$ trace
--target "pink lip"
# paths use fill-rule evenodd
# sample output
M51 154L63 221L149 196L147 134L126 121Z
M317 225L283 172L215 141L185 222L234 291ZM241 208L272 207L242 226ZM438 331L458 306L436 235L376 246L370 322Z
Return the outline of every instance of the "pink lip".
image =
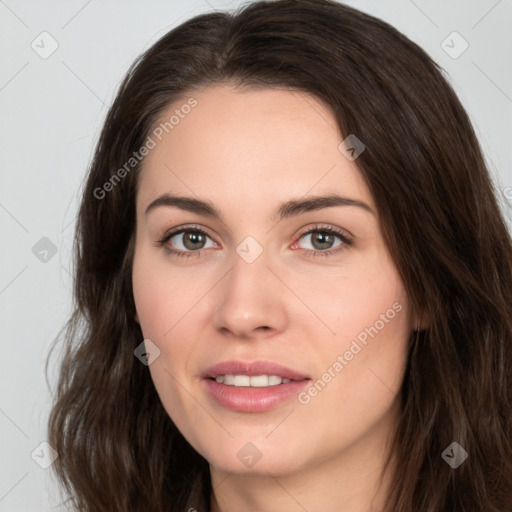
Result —
M267 375L274 375L293 380L301 380L308 379L309 377L296 371L274 362L264 361L253 361L251 362L237 361L232 360L219 363L209 368L202 377L207 378L211 378L215 379L218 375L246 375L250 376Z
M227 361L213 366L204 374L202 383L206 392L221 406L234 411L251 413L262 412L272 409L296 396L311 381L309 377L276 363L264 361L245 362L239 361ZM290 382L262 388L254 387L235 387L216 382L215 377L219 375L246 375L250 376L265 375L275 375L292 380Z

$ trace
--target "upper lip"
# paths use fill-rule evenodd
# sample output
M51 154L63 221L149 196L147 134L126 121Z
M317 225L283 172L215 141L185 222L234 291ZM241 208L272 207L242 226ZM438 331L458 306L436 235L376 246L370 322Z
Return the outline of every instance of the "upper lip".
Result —
M255 361L240 361L232 360L218 363L206 370L203 376L205 378L215 378L220 375L245 375L249 376L270 375L278 376L292 380L301 380L308 379L308 376L280 364L274 362L261 360Z

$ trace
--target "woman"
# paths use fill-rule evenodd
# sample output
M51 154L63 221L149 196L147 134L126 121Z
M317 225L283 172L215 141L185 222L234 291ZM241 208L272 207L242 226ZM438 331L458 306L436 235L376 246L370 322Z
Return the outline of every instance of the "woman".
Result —
M53 466L79 511L297 511L512 511L511 381L512 369L512 246L472 124L439 67L416 45L382 21L336 2L307 0L252 3L234 14L216 13L197 16L169 32L136 61L128 73L107 116L86 183L76 231L76 310L67 326L62 371L49 424L49 442L60 454Z

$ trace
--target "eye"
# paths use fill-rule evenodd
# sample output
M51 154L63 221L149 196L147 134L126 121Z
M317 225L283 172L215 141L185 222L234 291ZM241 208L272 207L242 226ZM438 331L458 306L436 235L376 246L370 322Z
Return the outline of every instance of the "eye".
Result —
M345 249L347 247L353 245L353 239L346 234L337 229L330 226L315 226L301 235L299 240L294 246L298 244L300 241L309 239L309 244L313 247L310 249L307 247L302 247L314 256L327 256Z
M203 229L195 226L182 226L173 229L165 233L155 244L159 247L165 246L167 251L174 256L183 257L200 257L203 253L203 249L214 248L220 247ZM310 240L311 250L307 247L302 247L308 256L328 256L341 251L354 244L352 237L341 231L330 226L319 225L312 228L300 235L299 241L292 246L293 249L303 240ZM210 239L210 245L207 244Z
M185 227L177 228L165 233L161 239L157 241L157 246L162 246L166 245L167 250L171 253L177 256L182 256L186 257L191 256L199 256L201 250L219 246L209 237L209 236L205 231L197 227L191 226ZM207 245L208 238L211 242L210 245Z

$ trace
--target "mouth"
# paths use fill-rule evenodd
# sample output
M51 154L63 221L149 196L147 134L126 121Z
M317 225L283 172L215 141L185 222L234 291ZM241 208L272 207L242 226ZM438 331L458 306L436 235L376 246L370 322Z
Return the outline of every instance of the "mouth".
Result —
M270 387L288 383L295 379L288 378L275 375L261 375L255 376L226 374L228 375L218 375L215 379L211 378L209 380L214 380L218 383L229 386L240 387Z
M204 388L206 392L216 403L224 408L239 412L262 412L273 409L297 396L311 380L309 376L276 363L265 361L244 362L240 361L227 361L218 364L207 370L203 376Z
M212 379L216 380L216 382L231 386L260 387L265 387L278 385L292 381L297 381L309 379L308 375L302 373L275 362L260 360L262 361L236 361L232 360L219 363L211 367L203 374L203 378Z

